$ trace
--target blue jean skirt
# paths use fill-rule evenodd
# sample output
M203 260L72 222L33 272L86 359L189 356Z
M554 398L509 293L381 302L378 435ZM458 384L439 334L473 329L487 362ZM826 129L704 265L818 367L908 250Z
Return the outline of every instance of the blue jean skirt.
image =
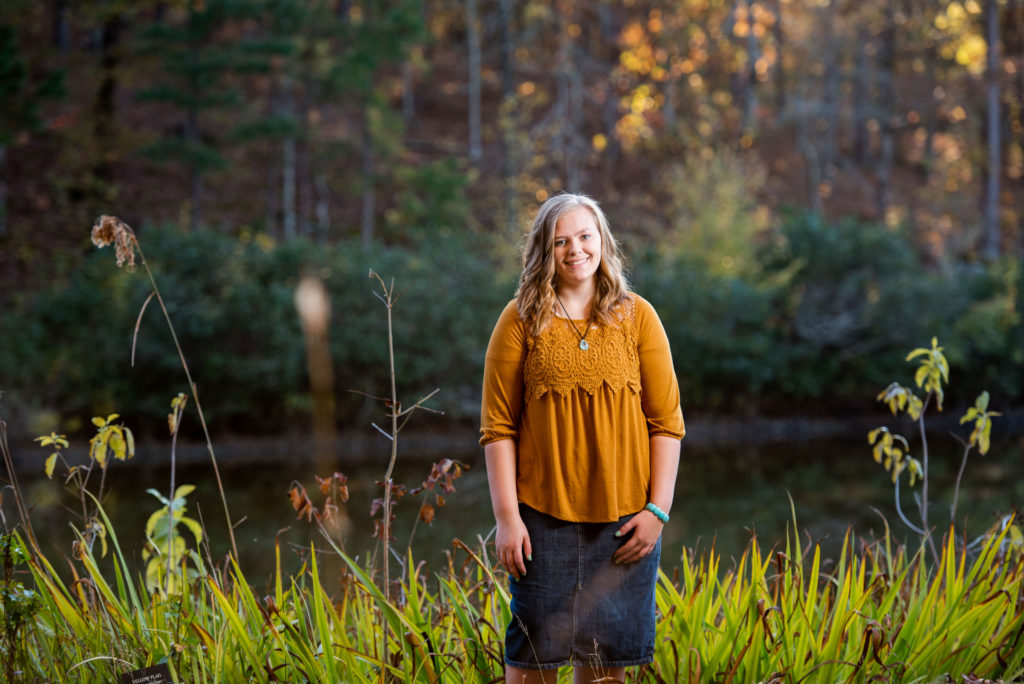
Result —
M507 628L505 641L507 665L532 670L553 669L564 665L622 667L651 663L653 659L655 636L655 586L661 551L660 539L652 552L637 562L626 565L615 565L611 556L630 536L615 538L615 533L632 515L610 523L577 523L562 521L520 504L520 513L530 536L533 560L526 562L526 574L510 581L512 618Z

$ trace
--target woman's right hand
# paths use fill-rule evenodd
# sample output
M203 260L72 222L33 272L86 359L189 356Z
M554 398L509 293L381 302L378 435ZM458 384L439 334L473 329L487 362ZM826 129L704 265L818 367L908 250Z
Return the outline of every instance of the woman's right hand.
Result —
M496 547L498 558L502 565L517 582L526 573L525 561L532 560L532 549L528 531L518 513L507 520L497 522L496 535Z

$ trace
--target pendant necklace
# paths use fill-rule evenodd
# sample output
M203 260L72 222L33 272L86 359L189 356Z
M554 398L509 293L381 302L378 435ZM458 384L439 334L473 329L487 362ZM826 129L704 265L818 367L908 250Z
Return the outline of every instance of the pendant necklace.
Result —
M579 330L573 322L566 308L556 293L556 298L559 302L568 321L578 336L580 337L579 348L585 351L589 349L589 344L585 339L591 328L593 321L590 321L585 331L581 334Z

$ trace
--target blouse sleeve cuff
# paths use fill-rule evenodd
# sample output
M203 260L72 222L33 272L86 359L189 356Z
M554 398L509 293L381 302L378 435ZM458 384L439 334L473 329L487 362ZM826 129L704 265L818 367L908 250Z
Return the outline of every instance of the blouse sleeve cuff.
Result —
M510 439L514 441L518 438L518 434L515 432L491 431L484 432L479 441L481 446L485 446L488 444L506 439Z

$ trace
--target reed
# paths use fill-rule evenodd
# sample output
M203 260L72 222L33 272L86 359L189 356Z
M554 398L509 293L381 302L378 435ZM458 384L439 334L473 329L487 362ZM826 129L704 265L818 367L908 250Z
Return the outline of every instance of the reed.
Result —
M165 661L177 681L206 682L255 681L438 682L495 682L502 676L504 626L510 617L506 575L488 560L486 542L480 538L475 548L455 539L447 567L431 574L410 555L399 578L401 602L373 582L372 569L335 548L345 566L339 590L330 594L320 570L322 554L311 548L303 569L288 577L281 571L279 546L272 549L278 564L266 595L259 595L233 560L227 574L202 573L174 594L147 590L144 577L133 574L110 521L105 519L113 552L103 559L82 543L77 557L69 559L70 581L63 580L45 557L28 554L25 584L39 598L34 619L22 625L18 649L6 644L4 658L13 663L9 681L90 682L113 679L127 671ZM673 577L661 572L657 588L658 634L654 663L629 675L639 681L794 682L936 682L965 676L1010 681L1024 676L1024 570L1020 557L1005 552L1006 527L987 536L976 556L968 555L954 533L948 536L936 566L922 550L912 554L887 537L865 544L849 533L834 569L826 573L820 547L804 551L794 531L782 549L766 553L754 537L738 563L725 569L717 552L685 553ZM10 544L24 545L20 535L11 533Z

